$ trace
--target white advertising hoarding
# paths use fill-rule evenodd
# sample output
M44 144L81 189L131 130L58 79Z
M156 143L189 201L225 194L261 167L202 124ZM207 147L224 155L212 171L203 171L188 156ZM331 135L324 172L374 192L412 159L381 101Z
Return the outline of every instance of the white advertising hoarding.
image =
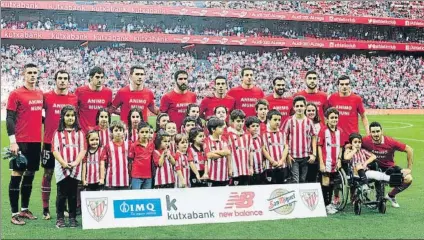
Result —
M316 182L306 184L268 185L250 186L172 189L101 191L85 191L81 193L82 213L82 219L83 229L155 226L192 224L234 222L317 217L326 217L325 209L320 185Z

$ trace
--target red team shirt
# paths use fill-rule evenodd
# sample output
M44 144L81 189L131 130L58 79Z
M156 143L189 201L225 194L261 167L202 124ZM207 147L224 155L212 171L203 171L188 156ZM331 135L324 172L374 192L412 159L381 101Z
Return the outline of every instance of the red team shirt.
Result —
M87 164L86 165L86 180L88 184L94 184L99 183L100 179L100 159L103 148L99 148L93 153L89 153L91 152L87 151L87 154L83 160L83 163Z
M229 139L230 149L232 153L232 163L233 177L244 176L249 176L249 162L250 156L251 138L251 134L243 134L240 136L235 133L235 129L229 127Z
M175 175L174 171L173 166L170 161L166 157L162 166L163 167L159 167L159 160L164 150L154 150L153 157L154 163L156 167L155 180L155 181L154 185L157 186L176 183L175 182Z
M318 134L315 129L313 121L305 117L303 120L297 120L295 116L290 117L286 123L284 132L287 138L287 142L289 147L289 154L294 158L305 158L312 154L312 137Z
M152 178L152 171L151 173L152 165L151 167L152 162L152 158L154 149L154 145L153 142L149 142L146 147L142 146L139 141L135 141L131 146L129 152L128 157L132 159L133 159L131 174L131 177L134 178L144 179L148 179Z
M190 160L187 154L184 154L178 151L175 155L175 157L174 157L176 162L175 167L175 171L176 171L180 170L185 181L185 185L188 187L190 187L190 169L189 164ZM176 187L178 187L181 185L180 180L177 175L175 173Z
M67 105L71 105L77 108L77 99L75 94L69 93L64 95L58 94L53 90L52 91L45 93L43 97L43 107L45 110L44 134L43 142L50 144L52 140L54 132L58 129L60 117L60 113L62 108Z
M163 112L168 113L170 120L176 123L177 130L181 129L181 126L186 114L186 110L188 105L196 102L196 94L192 92L188 91L186 93L182 94L177 93L173 90L164 95L161 99L160 104L160 111Z
M86 149L86 144L84 135L82 131L77 131L73 130L71 131L55 132L51 143L52 145L52 151L57 151L62 156L63 160L67 163L71 163L76 161L78 154ZM61 164L57 161L55 161L55 170L54 170L57 183L69 176L74 179L81 180L81 163L77 166L71 169L64 169Z
M143 120L146 121L148 120L148 111L149 106L152 110L154 107L154 94L150 89L144 88L141 90L133 90L130 85L120 89L117 93L111 105L115 108L121 108L120 113L121 119L124 123L128 125L128 116L129 112L132 107L138 107L142 110Z
M270 111L272 109L278 110L282 115L281 120L281 126L283 126L285 121L292 115L293 110L293 106L292 104L293 98L289 97L290 98L275 98L273 94L270 95L269 95L265 98L269 103L269 107Z
M352 93L350 96L345 97L341 97L339 93L334 93L329 97L328 101L329 107L335 107L339 112L339 121L338 126L343 130L345 134L349 135L352 133L359 133L358 122L358 114L365 114L365 109L361 97Z
M233 97L235 100L235 104L234 109L238 109L243 110L247 117L256 115L255 109L255 105L258 100L264 98L264 93L261 89L257 87L253 87L252 89L245 89L241 86L237 87L235 87L229 90L227 94L229 96Z
M208 159L209 173L210 180L215 181L228 181L228 174L227 157L222 157L217 159L211 160L213 159ZM221 136L221 139L217 140L212 139L212 136L209 136L209 137L205 139L204 147L205 155L212 151L218 150L222 150L227 147L228 149L229 147L226 140L225 142Z
M122 142L120 145L110 140L106 145L101 155L101 161L105 161L107 164L106 182L105 186L110 187L125 187L129 186L128 158L128 148L129 146L127 141Z
M193 161L198 171L204 171L205 169L206 154L202 151L198 151L195 147L191 146L188 149L188 155L189 161Z
M76 89L75 94L78 100L78 109L80 124L84 132L87 132L90 127L96 127L96 116L99 108L107 108L111 105L112 99L112 90L106 87L102 87L100 91L91 90L90 86L86 85Z
M16 112L15 136L18 143L27 142L41 142L42 130L42 117L43 99L43 95L42 91L38 90L29 90L24 87L20 87L10 93L8 100L7 106L7 110L10 110Z
M315 93L308 93L307 94L306 89L295 94L294 96L304 96L307 102L311 102L315 104L317 106L318 112L320 118L320 122L324 123L325 121L324 111L328 106L328 97L326 93L322 91L318 91Z
M252 140L251 142L252 144L250 149L251 153L253 156L253 166L254 174L260 174L264 171L263 166L263 160L262 147L263 145L262 138L258 137L254 138L252 136Z
M279 161L282 159L283 155L284 148L286 143L286 138L283 132L279 131L275 132L270 132L268 129L268 131L262 134L262 141L264 145L267 149L271 157L274 161ZM265 169L268 170L273 169L272 164L267 160L266 159L265 165ZM281 167L286 168L285 164Z
M333 132L327 126L320 131L318 139L318 146L322 146L322 157L321 161L324 163L326 172L337 172L337 160L340 153L340 149L343 145L343 143L347 140L346 136L340 128Z
M209 117L214 115L214 109L219 106L224 106L227 108L227 112L229 113L234 109L235 103L235 99L232 97L227 95L223 98L213 97L204 97L200 104L200 115L204 114L205 118L206 119L210 118Z
M376 155L379 166L383 168L389 168L395 166L394 157L395 151L399 151L406 152L406 144L400 142L390 137L382 136L382 140L381 144L377 144L373 142L371 136L367 136L362 139L362 147Z

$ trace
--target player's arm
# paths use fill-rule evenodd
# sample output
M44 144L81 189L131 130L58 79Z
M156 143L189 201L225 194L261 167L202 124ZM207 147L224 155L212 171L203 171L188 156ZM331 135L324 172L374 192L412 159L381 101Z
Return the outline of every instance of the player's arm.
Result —
M207 98L203 98L201 102L199 107L200 111L199 112L199 117L205 120L206 120L205 111L206 113L207 107Z
M123 103L121 99L121 94L119 90L116 95L108 109L109 113L112 114L121 115L120 108L122 104Z
M318 155L320 160L319 163L319 169L321 172L325 172L325 168L323 160L322 146L318 146Z
M193 172L198 180L200 180L200 175L197 168L193 162L194 161L189 161L189 164L190 168Z
M347 160L351 160L354 155L356 154L357 150L358 149L351 147L353 148L345 148L344 155L344 159Z
M232 159L232 157L231 152L230 154L226 156L227 160L228 174L229 177L232 177L233 175Z
M266 160L268 160L271 164L273 166L277 165L278 163L275 161L274 160L270 155L266 145L263 145L262 149L262 153Z
M163 95L160 101L160 104L159 111L163 113L168 112L169 108L169 100L167 95Z
M171 164L174 165L176 164L176 160L175 159L173 155L172 157L172 153L171 155L168 149L167 152L168 150L168 159Z
M339 150L339 154L337 158L337 166L339 170L341 167L341 161L342 157L343 147L340 147Z
M19 149L19 148L16 141L15 132L15 128L17 119L17 115L16 111L8 110L7 111L6 122L8 137L9 135L10 147L10 151L11 149L12 153L17 154Z
M249 169L250 175L253 175L254 171L253 169L254 165L253 163L254 161L254 154L255 153L251 152L249 154Z
M104 179L105 181L106 165L106 161L108 161L108 147L106 148L104 148L101 154L100 161L100 176L99 183L100 185L104 185L105 184Z
M285 165L285 161L288 155L288 146L289 145L285 144L283 152L282 157L279 161L278 164L279 166L283 166Z
M86 176L87 168L87 163L86 158L84 158L82 166L82 177L81 175L82 184L85 186L87 186L87 180Z
M158 115L160 112L159 108L155 106L153 102L148 106L148 108L154 115Z
M310 163L311 163L315 162L317 154L317 137L318 136L314 135L312 137L312 155L310 157L310 161L309 159Z
M405 151L407 154L407 168L412 171L413 159L413 149L408 145L406 145L405 150Z
M361 116L361 119L364 127L366 131L366 134L369 135L370 135L369 128L369 121L365 112L359 116Z
M376 159L376 155L371 153L370 154L370 155L366 162L364 164L364 168L370 164L371 163L375 161Z

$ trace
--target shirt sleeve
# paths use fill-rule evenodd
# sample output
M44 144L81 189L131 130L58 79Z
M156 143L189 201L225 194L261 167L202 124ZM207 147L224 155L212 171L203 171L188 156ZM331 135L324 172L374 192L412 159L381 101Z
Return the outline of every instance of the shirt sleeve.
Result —
M7 104L7 110L16 111L17 111L17 110L19 103L17 97L17 95L14 91L10 93Z
M391 145L395 150L404 152L406 149L406 144L400 142L394 139L390 138L389 137Z
M153 161L156 167L158 167L159 164L160 154L158 151L154 151L153 156Z
M190 162L194 160L193 154L193 150L189 148L187 151L187 154L188 162Z
M164 112L163 113L168 111L169 107L169 100L167 95L165 95L167 94L163 95L160 101L160 112Z

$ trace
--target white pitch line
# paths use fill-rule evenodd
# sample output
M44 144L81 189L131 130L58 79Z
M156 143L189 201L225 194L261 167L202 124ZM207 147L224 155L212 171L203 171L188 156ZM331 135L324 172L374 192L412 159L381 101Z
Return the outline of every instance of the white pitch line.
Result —
M418 139L404 138L395 137L395 139L410 140L411 141L424 142L424 140Z
M395 123L400 124L405 126L397 127L385 128L383 125L383 129L402 129L414 127L414 125L410 123L397 122L387 121L382 121L380 122L387 123Z

